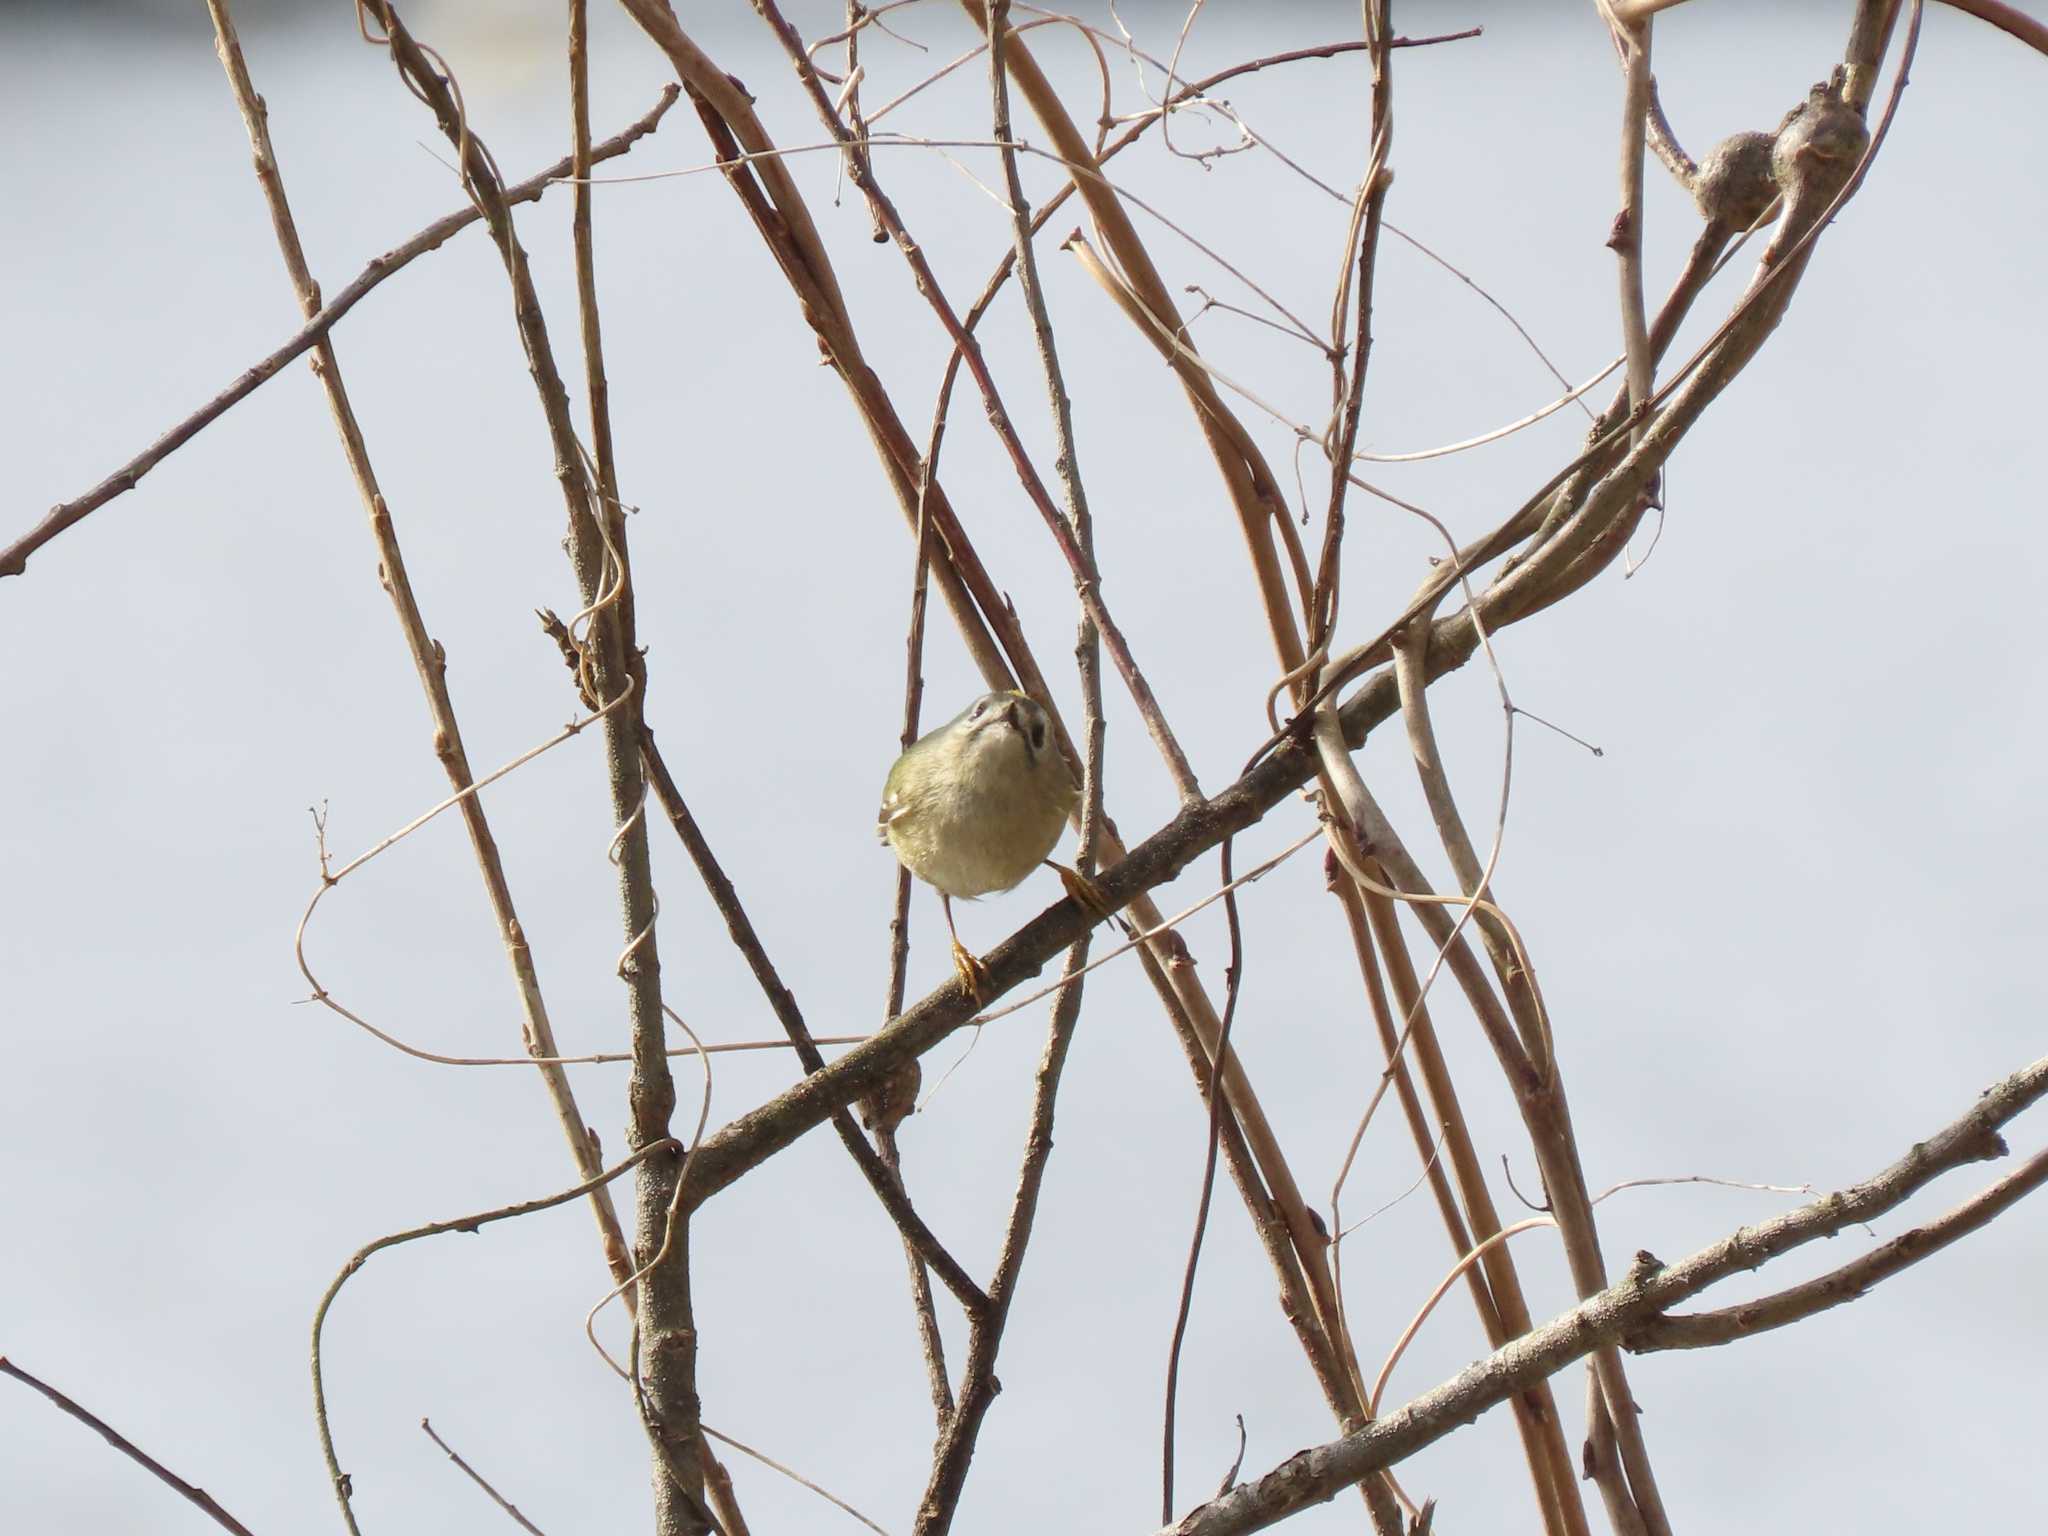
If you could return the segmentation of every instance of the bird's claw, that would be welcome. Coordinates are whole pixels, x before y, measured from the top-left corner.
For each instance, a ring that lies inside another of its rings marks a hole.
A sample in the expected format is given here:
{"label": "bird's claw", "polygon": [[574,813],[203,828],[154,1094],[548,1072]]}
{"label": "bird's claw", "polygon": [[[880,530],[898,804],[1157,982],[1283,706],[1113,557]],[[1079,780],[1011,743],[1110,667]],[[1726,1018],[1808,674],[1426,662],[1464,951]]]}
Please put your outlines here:
{"label": "bird's claw", "polygon": [[1078,871],[1052,860],[1046,860],[1047,864],[1057,873],[1068,896],[1086,913],[1097,922],[1107,921],[1115,916],[1115,911],[1092,881]]}
{"label": "bird's claw", "polygon": [[977,1005],[981,1004],[989,997],[990,980],[986,966],[954,938],[951,948],[952,957],[961,981]]}

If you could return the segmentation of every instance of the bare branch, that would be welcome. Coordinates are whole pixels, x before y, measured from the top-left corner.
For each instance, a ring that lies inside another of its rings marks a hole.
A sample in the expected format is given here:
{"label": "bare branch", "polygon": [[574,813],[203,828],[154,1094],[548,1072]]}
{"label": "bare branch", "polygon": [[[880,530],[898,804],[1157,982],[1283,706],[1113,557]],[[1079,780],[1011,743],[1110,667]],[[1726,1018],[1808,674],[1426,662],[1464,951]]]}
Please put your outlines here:
{"label": "bare branch", "polygon": [[2048,56],[2048,23],[2027,14],[2001,0],[1941,0],[1945,4],[1998,28],[2043,54]]}
{"label": "bare branch", "polygon": [[1658,1317],[1623,1339],[1632,1352],[1710,1347],[1782,1327],[1866,1294],[1870,1288],[1984,1226],[2048,1180],[2048,1151],[2042,1151],[2001,1180],[1931,1222],[1905,1232],[1866,1255],[1824,1275],[1757,1300],[1709,1313]]}
{"label": "bare branch", "polygon": [[1994,1086],[1968,1111],[1871,1179],[1761,1223],[1741,1229],[1669,1267],[1642,1253],[1626,1277],[1357,1433],[1298,1454],[1265,1476],[1240,1486],[1169,1527],[1171,1536],[1234,1536],[1263,1528],[1423,1449],[1511,1395],[1601,1346],[1616,1344],[1679,1302],[1724,1278],[1759,1267],[1786,1252],[1880,1216],[1953,1168],[2004,1154],[1996,1129],[2048,1093],[2048,1058],[2042,1058]]}
{"label": "bare branch", "polygon": [[[767,953],[733,886],[685,801],[657,747],[651,730],[643,726],[641,744],[648,779],[667,818],[694,864],[737,949],[742,954],[807,1073],[824,1069],[824,1060],[796,1002]],[[986,1306],[988,1298],[916,1212],[901,1181],[871,1145],[846,1109],[840,1108],[831,1117],[836,1132],[912,1251],[937,1273],[964,1308],[972,1313]]]}
{"label": "bare branch", "polygon": [[[432,638],[412,587],[391,511],[381,489],[330,338],[323,333],[314,340],[313,368],[325,394],[377,549],[379,574],[403,634],[435,728],[433,743],[465,826],[520,999],[525,1044],[537,1067],[579,1172],[588,1180],[600,1172],[601,1160],[563,1067],[536,969],[493,832],[486,817],[446,679],[446,650]],[[311,273],[286,194],[269,133],[267,108],[254,86],[226,0],[209,0],[219,53],[251,142],[255,169],[268,206],[277,242],[302,310],[310,317],[321,314],[319,285]],[[600,1185],[592,1191],[592,1207],[608,1269],[616,1282],[633,1269],[610,1190]],[[298,953],[303,967],[303,919]],[[323,879],[322,894],[334,881]]]}
{"label": "bare branch", "polygon": [[467,1476],[520,1527],[536,1536],[544,1536],[537,1526],[485,1479],[434,1430],[428,1418],[423,1417],[420,1422],[421,1429],[443,1452],[453,1464]]}
{"label": "bare branch", "polygon": [[682,1145],[669,1138],[644,1146],[592,1179],[555,1194],[444,1221],[430,1223],[380,1237],[356,1251],[329,1284],[317,1306],[311,1332],[311,1364],[316,1424],[331,1482],[349,1531],[358,1533],[351,1503],[350,1480],[338,1461],[331,1429],[324,1384],[323,1339],[325,1321],[342,1287],[376,1252],[428,1237],[456,1232],[473,1234],[486,1225],[543,1211],[585,1197],[660,1153],[682,1153]]}
{"label": "bare branch", "polygon": [[0,1373],[17,1379],[41,1394],[60,1410],[99,1434],[111,1445],[203,1511],[217,1524],[238,1536],[253,1536],[248,1529],[226,1511],[206,1492],[180,1478],[92,1413],[61,1392],[20,1367],[5,1356],[0,1354]]}
{"label": "bare branch", "polygon": [[[54,507],[31,530],[0,551],[0,577],[21,575],[30,556],[90,513],[133,488],[154,467],[321,340],[364,296],[419,256],[432,251],[483,216],[473,205],[440,219],[374,260],[285,343],[245,370],[237,379],[85,494]],[[592,163],[618,158],[655,129],[681,92],[669,85],[653,108],[623,132],[592,148]],[[535,201],[573,169],[573,158],[566,156],[544,170],[503,190],[508,205]]]}
{"label": "bare branch", "polygon": [[[636,640],[623,511],[591,478],[569,417],[568,399],[524,251],[518,240],[496,167],[434,56],[415,42],[387,0],[371,0],[394,63],[408,89],[429,106],[457,154],[466,186],[483,210],[511,287],[516,322],[552,446],[568,527],[568,550],[585,607],[589,635],[584,654],[590,695],[600,703],[622,705],[605,716],[607,776],[616,831],[609,851],[618,868],[626,945],[617,968],[626,989],[634,1061],[629,1096],[632,1141],[642,1147],[667,1138],[676,1096],[667,1056],[640,744],[646,678]],[[637,1321],[647,1386],[642,1408],[668,1478],[657,1479],[657,1519],[663,1531],[700,1531],[714,1524],[702,1501],[687,1221],[674,1222],[678,1168],[650,1162],[638,1178],[635,1249],[643,1260],[665,1253],[665,1260],[642,1264]]]}

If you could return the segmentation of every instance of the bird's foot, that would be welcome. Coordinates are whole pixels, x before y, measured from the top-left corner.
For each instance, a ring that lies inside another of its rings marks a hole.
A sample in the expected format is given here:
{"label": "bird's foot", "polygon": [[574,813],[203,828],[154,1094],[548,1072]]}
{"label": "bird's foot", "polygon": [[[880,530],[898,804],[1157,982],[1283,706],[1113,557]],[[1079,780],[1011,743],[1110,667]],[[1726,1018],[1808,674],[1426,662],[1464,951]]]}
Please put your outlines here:
{"label": "bird's foot", "polygon": [[990,980],[986,967],[955,938],[952,942],[951,951],[956,968],[962,982],[978,1006],[990,996]]}
{"label": "bird's foot", "polygon": [[1115,918],[1115,911],[1092,881],[1075,869],[1049,859],[1044,862],[1057,873],[1068,896],[1087,914],[1098,923]]}

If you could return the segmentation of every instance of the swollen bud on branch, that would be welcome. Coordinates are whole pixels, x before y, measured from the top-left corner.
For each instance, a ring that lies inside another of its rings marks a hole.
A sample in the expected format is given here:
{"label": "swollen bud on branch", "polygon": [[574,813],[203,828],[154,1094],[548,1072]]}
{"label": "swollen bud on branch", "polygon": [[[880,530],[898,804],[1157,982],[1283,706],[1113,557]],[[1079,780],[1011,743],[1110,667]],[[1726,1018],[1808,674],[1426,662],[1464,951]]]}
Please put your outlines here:
{"label": "swollen bud on branch", "polygon": [[1788,202],[1802,194],[1820,192],[1830,198],[1843,185],[1868,141],[1868,131],[1860,114],[1843,104],[1830,84],[1814,85],[1806,101],[1792,111],[1782,123],[1772,149],[1771,172]]}
{"label": "swollen bud on branch", "polygon": [[1760,221],[1780,193],[1771,168],[1775,135],[1760,131],[1744,131],[1724,139],[1702,161],[1692,188],[1696,209],[1709,224],[1730,230],[1743,230]]}

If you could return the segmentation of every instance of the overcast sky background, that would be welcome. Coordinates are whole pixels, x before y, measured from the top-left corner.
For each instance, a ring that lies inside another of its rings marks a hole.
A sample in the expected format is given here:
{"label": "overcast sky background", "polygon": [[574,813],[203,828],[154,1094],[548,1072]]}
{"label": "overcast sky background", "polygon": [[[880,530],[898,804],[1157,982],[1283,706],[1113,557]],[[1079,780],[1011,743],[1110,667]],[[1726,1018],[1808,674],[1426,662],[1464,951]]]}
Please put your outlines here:
{"label": "overcast sky background", "polygon": [[[1524,723],[1498,891],[1527,936],[1552,1010],[1590,1183],[1689,1174],[1827,1189],[1869,1175],[2044,1049],[2040,417],[2048,61],[1937,4],[1895,130],[1864,190],[1826,237],[1784,328],[1678,452],[1655,556],[1498,639],[1516,701],[1605,749],[1601,758]],[[264,1534],[332,1526],[305,1369],[312,1306],[347,1254],[377,1234],[566,1187],[572,1166],[530,1073],[425,1066],[305,1002],[291,936],[319,876],[307,806],[327,803],[334,854],[349,859],[444,795],[425,714],[317,384],[297,364],[1,586],[0,925],[1,1352],[72,1394]],[[596,224],[614,411],[659,739],[816,1033],[863,1033],[880,1021],[893,869],[870,820],[898,730],[910,545],[858,422],[727,188],[703,175],[607,188]],[[299,324],[201,5],[0,9],[9,235],[0,245],[8,539],[118,466]],[[1755,1343],[1630,1363],[1665,1497],[1683,1531],[2016,1529],[2037,1520],[2045,1207],[2035,1201],[1855,1305]],[[1203,1115],[1159,1008],[1128,960],[1092,979],[1038,1227],[959,1530],[1144,1532],[1156,1525],[1158,1395],[1202,1155]],[[641,1527],[648,1459],[629,1396],[582,1339],[582,1314],[609,1286],[586,1213],[569,1208],[377,1256],[344,1292],[327,1330],[333,1423],[366,1531],[485,1528],[499,1518],[417,1430],[423,1414],[551,1536]],[[335,333],[342,363],[480,771],[551,735],[574,702],[532,608],[575,609],[548,446],[489,240],[473,229],[380,288]],[[907,1532],[932,1432],[896,1237],[832,1136],[814,1134],[708,1207],[693,1229],[705,1417]],[[1392,219],[1489,288],[1577,381],[1620,350],[1610,252],[1619,73],[1592,6],[1400,5],[1409,34],[1486,24],[1484,39],[1399,55]],[[1178,390],[1058,243],[1069,213],[1041,245],[1111,602],[1210,791],[1257,746],[1274,666],[1235,527]],[[302,235],[328,292],[461,199],[431,120],[335,3],[238,11]],[[325,900],[307,954],[340,1001],[416,1044],[455,1054],[515,1053],[517,1004],[459,822],[443,817]],[[1250,894],[1239,1046],[1309,1195],[1323,1203],[1379,1060],[1340,923],[1311,851]],[[486,795],[564,1050],[623,1043],[601,748],[593,732]],[[1182,1380],[1182,1504],[1216,1486],[1245,1427],[1247,1475],[1335,1434],[1229,1191],[1219,1196]],[[1395,239],[1383,246],[1363,447],[1397,452],[1463,439],[1555,396],[1542,365],[1471,290]],[[1839,56],[1851,6],[1697,3],[1658,20],[1655,72],[1687,147],[1775,122]],[[991,1027],[903,1139],[912,1194],[973,1272],[991,1267],[1043,1028],[1044,1005]],[[1315,324],[1343,253],[1345,207],[1256,153],[1201,166],[1164,155],[1155,133],[1115,173]],[[404,12],[458,73],[474,125],[515,180],[564,152],[567,99],[556,6],[440,0]],[[0,1389],[0,1508],[19,1532],[206,1531],[210,1523],[29,1392]],[[1071,586],[963,387],[941,474],[1074,719]],[[937,326],[826,154],[796,158],[873,360],[921,432],[946,350]],[[667,996],[708,1040],[778,1033],[672,838],[656,831]],[[1341,189],[1364,163],[1365,66],[1353,57],[1234,81],[1227,96],[1271,141]],[[1470,536],[1500,520],[1575,449],[1584,419],[1572,410],[1497,447],[1368,473]],[[969,301],[1009,241],[1004,212],[936,154],[887,148],[876,162],[956,303]],[[1537,1529],[1511,1423],[1497,1412],[1401,1469],[1450,1532]],[[1448,1261],[1431,1202],[1411,1198],[1348,1242],[1349,1309],[1375,1359]],[[1601,1208],[1606,1253],[1678,1256],[1792,1202],[1768,1193],[1685,1185],[1627,1192]],[[1352,498],[1344,632],[1366,637],[1421,578],[1433,543],[1411,518]],[[1356,33],[1355,7],[1211,5],[1187,41],[1184,72]],[[688,22],[790,147],[822,137],[765,29],[737,4]],[[1321,359],[1264,328],[1212,313],[1195,334],[1222,366],[1303,421],[1328,409]],[[1496,798],[1502,730],[1490,680],[1474,667],[1433,694],[1456,785],[1479,819]],[[1496,1068],[1448,991],[1438,1016],[1485,1157],[1537,1182]],[[1172,813],[1171,786],[1112,680],[1108,800],[1133,843]],[[644,112],[668,75],[638,31],[597,6],[597,134]],[[564,371],[579,378],[565,193],[520,212]],[[934,4],[895,17],[931,54],[870,37],[870,107],[972,41],[958,10]],[[1485,1352],[1460,1292],[1424,1330],[1388,1389],[1399,1401]],[[1042,394],[1013,293],[985,331],[1012,409],[1049,470]],[[755,1531],[857,1529],[812,1496],[734,1455],[741,1501]],[[1391,1106],[1374,1124],[1344,1200],[1351,1220],[1412,1184],[1416,1156]],[[986,135],[986,73],[971,66],[888,122],[932,137]],[[1953,1176],[1901,1214],[1768,1271],[1770,1287],[1845,1261],[1998,1175]],[[1383,730],[1360,760],[1418,854],[1434,853],[1401,743]],[[1687,202],[1652,166],[1648,232],[1654,303],[1697,228]],[[714,1124],[786,1086],[792,1064],[767,1052],[717,1061]],[[986,949],[1061,894],[1047,876],[960,912],[967,942]],[[935,605],[926,719],[944,719],[980,686]],[[611,174],[701,167],[707,145],[686,108]],[[1169,282],[1255,303],[1201,253],[1140,219]],[[577,1071],[583,1113],[622,1150],[624,1069]],[[1572,1300],[1552,1239],[1517,1239],[1538,1316]],[[948,973],[936,900],[918,891],[913,993]],[[1070,35],[1031,38],[1089,117],[1094,64]],[[1240,868],[1312,825],[1296,801],[1240,842]],[[1170,51],[1180,10],[1125,3],[1143,44]],[[1214,911],[1188,933],[1219,996],[1225,951]],[[1747,259],[1703,303],[1681,356],[1727,308]],[[1214,884],[1209,858],[1159,897],[1168,911]],[[1584,1394],[1576,1369],[1556,1382],[1575,1446]],[[797,0],[807,35],[837,29],[840,6]],[[1292,1528],[1358,1529],[1348,1497]],[[1285,479],[1292,440],[1245,408]],[[1176,144],[1213,143],[1216,126],[1177,118]],[[1143,104],[1118,59],[1119,111]]]}

